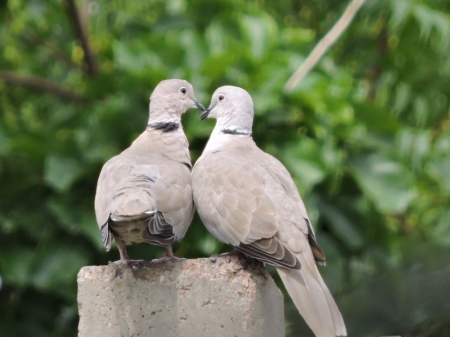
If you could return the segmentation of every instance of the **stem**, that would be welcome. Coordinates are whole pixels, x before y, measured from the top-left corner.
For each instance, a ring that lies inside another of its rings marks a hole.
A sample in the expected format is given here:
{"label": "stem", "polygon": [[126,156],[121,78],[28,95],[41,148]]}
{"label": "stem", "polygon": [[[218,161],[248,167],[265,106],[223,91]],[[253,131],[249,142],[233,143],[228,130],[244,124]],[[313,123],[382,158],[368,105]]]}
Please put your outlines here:
{"label": "stem", "polygon": [[347,7],[343,14],[333,27],[329,31],[319,42],[297,71],[293,74],[284,86],[284,92],[291,92],[298,84],[309,72],[317,63],[323,55],[335,42],[347,27],[356,13],[363,4],[365,0],[353,0]]}

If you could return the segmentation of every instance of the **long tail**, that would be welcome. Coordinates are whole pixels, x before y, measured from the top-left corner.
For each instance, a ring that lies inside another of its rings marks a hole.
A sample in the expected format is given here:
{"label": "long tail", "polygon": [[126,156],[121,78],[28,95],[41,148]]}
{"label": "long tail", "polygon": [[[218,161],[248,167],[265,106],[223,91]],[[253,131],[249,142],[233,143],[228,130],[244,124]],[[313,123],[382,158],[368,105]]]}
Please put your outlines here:
{"label": "long tail", "polygon": [[292,270],[284,268],[276,268],[287,290],[298,310],[308,325],[317,337],[324,337],[347,336],[346,328],[341,314],[330,292],[324,282],[316,266],[311,251],[296,254],[303,267],[299,270]]}

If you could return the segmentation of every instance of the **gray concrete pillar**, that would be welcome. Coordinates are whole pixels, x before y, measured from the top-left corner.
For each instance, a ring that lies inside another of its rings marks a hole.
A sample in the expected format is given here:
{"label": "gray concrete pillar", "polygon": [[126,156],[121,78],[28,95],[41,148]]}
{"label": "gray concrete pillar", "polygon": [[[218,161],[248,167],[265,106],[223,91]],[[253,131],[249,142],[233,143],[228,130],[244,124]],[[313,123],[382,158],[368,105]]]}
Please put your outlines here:
{"label": "gray concrete pillar", "polygon": [[118,265],[111,263],[107,266],[91,266],[82,268],[78,275],[79,337],[145,337],[150,336],[173,337],[201,337],[205,336],[224,337],[284,337],[284,317],[283,296],[266,270],[258,266],[241,261],[236,257],[213,257],[208,259],[185,260],[180,262],[161,263],[143,262],[139,265],[131,266]]}

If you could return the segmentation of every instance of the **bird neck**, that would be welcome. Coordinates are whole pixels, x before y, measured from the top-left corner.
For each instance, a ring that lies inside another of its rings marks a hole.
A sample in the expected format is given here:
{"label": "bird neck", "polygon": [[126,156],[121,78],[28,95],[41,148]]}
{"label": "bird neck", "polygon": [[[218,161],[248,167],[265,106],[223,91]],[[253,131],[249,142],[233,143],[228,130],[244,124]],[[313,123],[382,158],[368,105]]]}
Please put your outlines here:
{"label": "bird neck", "polygon": [[216,125],[211,135],[220,134],[225,134],[237,136],[244,136],[251,137],[252,133],[252,126],[251,124],[247,126],[248,123],[234,123],[232,119],[222,118],[217,120]]}
{"label": "bird neck", "polygon": [[167,123],[175,123],[180,124],[181,120],[181,116],[182,112],[178,111],[181,109],[177,105],[170,102],[164,101],[152,100],[150,103],[150,109],[148,125],[154,124]]}
{"label": "bird neck", "polygon": [[228,133],[221,132],[221,129],[217,132],[213,132],[210,137],[207,143],[203,152],[202,156],[209,153],[222,150],[233,147],[237,144],[247,143],[249,141],[253,143],[252,137],[247,134],[245,135],[239,135]]}

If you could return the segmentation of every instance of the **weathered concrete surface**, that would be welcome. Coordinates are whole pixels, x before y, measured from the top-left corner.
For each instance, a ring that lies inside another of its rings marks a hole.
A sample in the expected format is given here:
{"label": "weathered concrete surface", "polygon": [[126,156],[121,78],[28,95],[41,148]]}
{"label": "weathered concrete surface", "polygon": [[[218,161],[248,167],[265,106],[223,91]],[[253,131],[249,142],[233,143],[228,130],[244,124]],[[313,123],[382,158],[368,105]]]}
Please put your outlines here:
{"label": "weathered concrete surface", "polygon": [[180,262],[160,263],[145,262],[132,266],[115,265],[83,267],[78,274],[79,337],[125,337],[150,336],[173,337],[201,337],[205,336],[224,337],[284,337],[284,319],[283,296],[266,270],[259,266],[236,257],[215,257],[207,259],[185,260]]}

